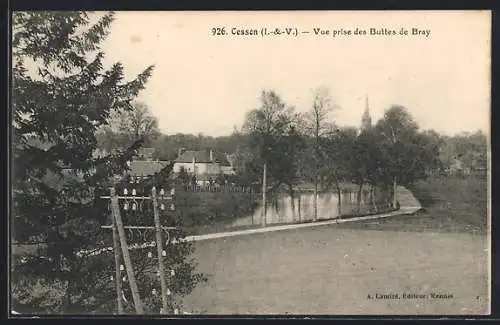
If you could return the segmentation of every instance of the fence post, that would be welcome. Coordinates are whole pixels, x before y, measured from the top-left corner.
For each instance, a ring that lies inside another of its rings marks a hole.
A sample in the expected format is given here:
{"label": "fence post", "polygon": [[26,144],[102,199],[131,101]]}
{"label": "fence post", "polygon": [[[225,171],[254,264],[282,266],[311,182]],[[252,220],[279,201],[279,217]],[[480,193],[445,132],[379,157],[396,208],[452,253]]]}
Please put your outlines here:
{"label": "fence post", "polygon": [[153,202],[154,218],[156,233],[156,242],[159,268],[162,299],[162,309],[163,313],[166,313],[168,309],[167,285],[165,277],[165,272],[163,256],[163,249],[161,229],[161,223],[158,208],[157,196],[155,186],[152,189],[152,198]]}
{"label": "fence post", "polygon": [[[124,313],[122,298],[122,284],[121,280],[120,261],[120,248],[117,228],[115,219],[112,215],[112,225],[113,247],[115,263],[115,276],[116,286],[117,302],[118,314],[120,315]],[[110,197],[115,196],[115,188],[113,187],[111,188]]]}
{"label": "fence post", "polygon": [[128,249],[124,228],[120,212],[120,209],[118,199],[115,188],[112,188],[111,193],[111,208],[118,232],[119,237],[126,270],[130,285],[132,293],[134,304],[137,314],[144,314],[144,312],[137,285],[136,281],[133,267]]}

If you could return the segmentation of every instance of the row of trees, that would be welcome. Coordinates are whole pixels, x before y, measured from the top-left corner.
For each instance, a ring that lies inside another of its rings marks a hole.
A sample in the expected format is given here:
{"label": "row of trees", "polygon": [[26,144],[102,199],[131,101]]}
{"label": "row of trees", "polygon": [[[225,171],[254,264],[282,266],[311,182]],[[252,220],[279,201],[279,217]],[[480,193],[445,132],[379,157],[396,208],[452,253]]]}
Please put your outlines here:
{"label": "row of trees", "polygon": [[298,113],[294,108],[287,105],[275,91],[263,91],[261,95],[261,106],[247,114],[242,131],[247,136],[248,144],[245,149],[240,149],[239,155],[244,162],[238,171],[242,182],[258,182],[262,176],[263,166],[267,166],[267,177],[271,190],[284,185],[292,196],[295,187],[300,183],[310,183],[316,193],[335,186],[339,193],[342,182],[353,182],[359,185],[359,196],[364,185],[384,186],[394,193],[397,184],[407,185],[426,176],[426,169],[439,167],[439,144],[425,132],[420,131],[418,126],[406,109],[401,106],[393,106],[386,111],[384,117],[372,127],[364,129],[358,134],[357,130],[352,128],[339,128],[332,122],[331,115],[338,107],[333,104],[327,90],[320,89],[315,92],[310,110],[304,114]]}

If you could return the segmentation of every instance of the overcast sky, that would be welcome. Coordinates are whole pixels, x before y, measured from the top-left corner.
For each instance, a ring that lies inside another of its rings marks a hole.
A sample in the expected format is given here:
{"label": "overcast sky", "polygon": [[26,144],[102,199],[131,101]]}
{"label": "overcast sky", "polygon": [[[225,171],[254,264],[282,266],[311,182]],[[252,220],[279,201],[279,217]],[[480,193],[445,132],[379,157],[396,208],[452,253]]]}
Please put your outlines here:
{"label": "overcast sky", "polygon": [[[259,107],[259,96],[262,89],[274,89],[288,103],[305,112],[311,105],[312,90],[320,85],[330,88],[334,101],[341,107],[333,118],[341,125],[359,126],[365,103],[365,95],[369,96],[370,110],[374,121],[380,118],[385,110],[393,104],[405,105],[423,129],[432,129],[449,134],[480,129],[488,133],[490,108],[490,13],[485,12],[310,12],[118,12],[110,34],[104,45],[107,63],[122,61],[128,77],[135,75],[152,63],[156,66],[154,73],[139,99],[149,106],[154,115],[158,117],[161,130],[166,133],[202,133],[215,136],[231,134],[234,125],[241,126],[246,111]],[[388,36],[384,35],[314,36],[313,28],[354,30],[355,29],[385,28],[399,32],[400,28],[430,30],[430,35]],[[229,34],[232,27],[258,29],[295,27],[300,31],[311,31],[298,37],[288,36],[211,36],[211,28],[224,26]]]}

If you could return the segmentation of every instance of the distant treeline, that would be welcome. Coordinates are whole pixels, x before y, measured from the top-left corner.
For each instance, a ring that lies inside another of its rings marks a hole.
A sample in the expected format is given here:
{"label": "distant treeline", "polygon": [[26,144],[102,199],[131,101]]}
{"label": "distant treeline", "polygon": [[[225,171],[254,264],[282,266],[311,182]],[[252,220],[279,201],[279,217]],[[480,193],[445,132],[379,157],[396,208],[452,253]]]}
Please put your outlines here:
{"label": "distant treeline", "polygon": [[[175,159],[178,155],[179,149],[184,148],[188,150],[208,150],[212,149],[216,154],[227,153],[234,153],[239,146],[245,145],[247,137],[245,135],[235,131],[233,134],[226,136],[213,137],[213,136],[186,134],[178,134],[170,135],[160,134],[154,139],[148,139],[147,143],[144,145],[156,149],[152,157],[156,159],[170,161]],[[99,135],[99,146],[105,150],[110,151],[116,146],[116,142],[110,141],[105,135]]]}
{"label": "distant treeline", "polygon": [[[184,148],[191,150],[214,150],[217,154],[226,153],[233,153],[237,152],[239,148],[245,147],[249,140],[249,136],[235,130],[232,134],[225,136],[209,136],[201,134],[196,135],[192,134],[181,134],[181,133],[170,135],[160,134],[156,139],[148,141],[147,145],[155,149],[153,156],[154,159],[170,161],[176,159],[180,148]],[[432,134],[440,143],[440,159],[444,167],[451,165],[455,158],[461,159],[467,164],[478,163],[486,168],[488,142],[484,133],[480,131],[473,133],[461,133],[453,136],[443,135],[433,131]],[[100,147],[106,150],[112,150],[111,143],[106,143],[105,139],[101,138]]]}

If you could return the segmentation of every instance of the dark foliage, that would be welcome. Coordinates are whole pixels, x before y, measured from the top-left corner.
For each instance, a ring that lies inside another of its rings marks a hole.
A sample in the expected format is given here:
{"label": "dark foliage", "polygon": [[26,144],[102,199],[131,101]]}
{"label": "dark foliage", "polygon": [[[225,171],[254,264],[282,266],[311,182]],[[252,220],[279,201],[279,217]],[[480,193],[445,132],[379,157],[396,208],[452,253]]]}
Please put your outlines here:
{"label": "dark foliage", "polygon": [[[99,44],[106,36],[113,19],[113,13],[101,13],[97,23],[90,25],[89,14],[82,12],[18,12],[13,14],[13,58],[12,81],[13,141],[13,170],[12,174],[13,202],[11,221],[11,242],[18,248],[11,261],[12,304],[20,311],[24,307],[44,313],[77,313],[112,312],[115,307],[115,289],[110,277],[114,268],[112,254],[90,254],[110,244],[110,232],[99,227],[108,220],[106,205],[94,195],[112,184],[128,169],[126,163],[143,143],[143,139],[136,139],[127,149],[115,152],[103,158],[94,158],[93,153],[97,147],[96,130],[106,124],[111,112],[121,110],[131,110],[132,102],[143,88],[153,70],[151,65],[131,81],[124,81],[124,67],[117,62],[107,70],[103,68],[103,54]],[[199,278],[193,271],[193,264],[188,260],[189,244],[167,248],[172,251],[167,263],[180,275],[172,285],[172,292],[183,294],[190,291]],[[145,273],[137,273],[144,297],[148,297],[147,291],[152,282],[145,281]],[[148,263],[139,261],[136,265],[140,270],[148,268]],[[37,69],[27,69],[34,65]],[[33,246],[38,249],[25,249]]]}

